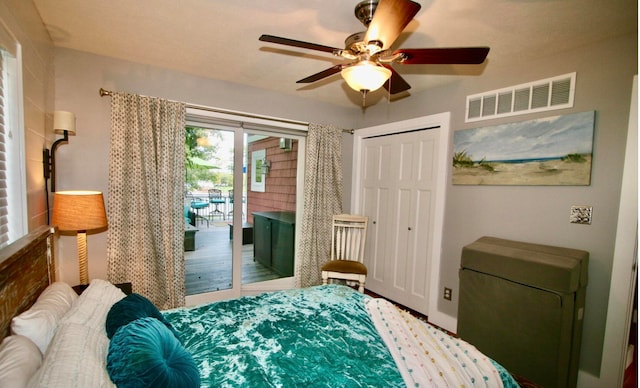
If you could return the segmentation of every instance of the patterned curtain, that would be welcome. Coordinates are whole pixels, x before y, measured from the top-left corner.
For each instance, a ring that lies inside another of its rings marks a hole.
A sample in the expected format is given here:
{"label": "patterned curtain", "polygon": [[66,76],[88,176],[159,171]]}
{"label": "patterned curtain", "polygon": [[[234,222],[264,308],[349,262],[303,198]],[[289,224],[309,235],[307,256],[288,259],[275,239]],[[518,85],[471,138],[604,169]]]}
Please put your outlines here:
{"label": "patterned curtain", "polygon": [[306,287],[321,284],[321,267],[330,257],[331,232],[332,215],[342,213],[342,179],[341,142],[342,130],[334,126],[327,126],[312,123],[308,127],[304,199],[304,214],[302,222],[302,230],[300,256],[296,262],[295,277],[296,287]]}
{"label": "patterned curtain", "polygon": [[109,175],[108,216],[108,278],[112,283],[132,282],[133,291],[147,297],[161,310],[181,306],[185,303],[183,238],[184,234],[183,201],[184,192],[185,118],[186,109],[184,104],[161,99],[123,93],[113,93],[111,100],[111,135]]}

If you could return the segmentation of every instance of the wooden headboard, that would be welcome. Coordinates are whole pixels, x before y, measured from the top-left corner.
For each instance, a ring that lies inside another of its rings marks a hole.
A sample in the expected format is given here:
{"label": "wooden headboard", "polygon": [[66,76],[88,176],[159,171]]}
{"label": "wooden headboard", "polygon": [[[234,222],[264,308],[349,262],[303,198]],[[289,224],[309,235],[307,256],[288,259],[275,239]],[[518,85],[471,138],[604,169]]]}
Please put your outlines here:
{"label": "wooden headboard", "polygon": [[12,318],[32,306],[39,295],[50,283],[54,281],[53,238],[51,227],[47,226],[42,226],[27,235],[0,250],[0,340],[8,335]]}

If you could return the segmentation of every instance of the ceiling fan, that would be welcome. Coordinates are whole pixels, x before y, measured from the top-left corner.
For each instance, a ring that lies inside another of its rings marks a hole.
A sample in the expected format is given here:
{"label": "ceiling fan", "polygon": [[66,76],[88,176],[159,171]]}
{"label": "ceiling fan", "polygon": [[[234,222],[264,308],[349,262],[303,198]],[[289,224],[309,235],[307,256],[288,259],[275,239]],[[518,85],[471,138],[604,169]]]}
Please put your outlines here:
{"label": "ceiling fan", "polygon": [[489,47],[431,48],[403,49],[391,50],[392,44],[421,8],[420,4],[409,0],[365,0],[358,3],[355,8],[355,16],[367,27],[366,31],[353,34],[346,39],[343,49],[270,35],[261,35],[259,39],[261,41],[326,52],[353,62],[337,65],[297,81],[297,83],[312,83],[340,72],[351,88],[363,94],[363,103],[367,93],[384,86],[391,95],[410,89],[410,85],[395,71],[391,64],[479,64],[483,63],[489,51]]}

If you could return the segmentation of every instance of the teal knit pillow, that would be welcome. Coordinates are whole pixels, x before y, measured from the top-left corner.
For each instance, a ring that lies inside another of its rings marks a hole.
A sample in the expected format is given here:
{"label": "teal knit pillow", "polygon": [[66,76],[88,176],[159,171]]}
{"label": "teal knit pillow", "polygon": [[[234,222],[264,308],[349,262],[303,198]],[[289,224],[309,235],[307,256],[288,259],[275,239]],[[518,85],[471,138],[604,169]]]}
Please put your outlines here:
{"label": "teal knit pillow", "polygon": [[113,336],[110,343],[107,359],[107,370],[111,379],[119,388],[148,387],[182,387],[187,388],[200,386],[200,377],[198,369],[191,355],[166,326],[155,318],[148,317],[139,319],[119,328]]}
{"label": "teal knit pillow", "polygon": [[108,338],[112,338],[116,331],[121,327],[137,319],[148,317],[156,318],[171,330],[178,339],[180,339],[179,334],[164,317],[151,301],[140,294],[132,293],[119,301],[112,306],[107,315],[105,328],[107,333]]}

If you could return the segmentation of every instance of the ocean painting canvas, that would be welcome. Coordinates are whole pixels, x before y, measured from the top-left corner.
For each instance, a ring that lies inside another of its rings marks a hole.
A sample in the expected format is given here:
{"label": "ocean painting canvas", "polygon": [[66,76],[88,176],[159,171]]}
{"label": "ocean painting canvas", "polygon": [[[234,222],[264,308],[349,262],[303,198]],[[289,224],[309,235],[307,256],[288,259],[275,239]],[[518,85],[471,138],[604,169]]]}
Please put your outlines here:
{"label": "ocean painting canvas", "polygon": [[544,118],[521,122],[464,130],[454,131],[454,146],[452,184],[461,185],[590,185],[594,129],[595,123],[595,111],[578,113]]}

